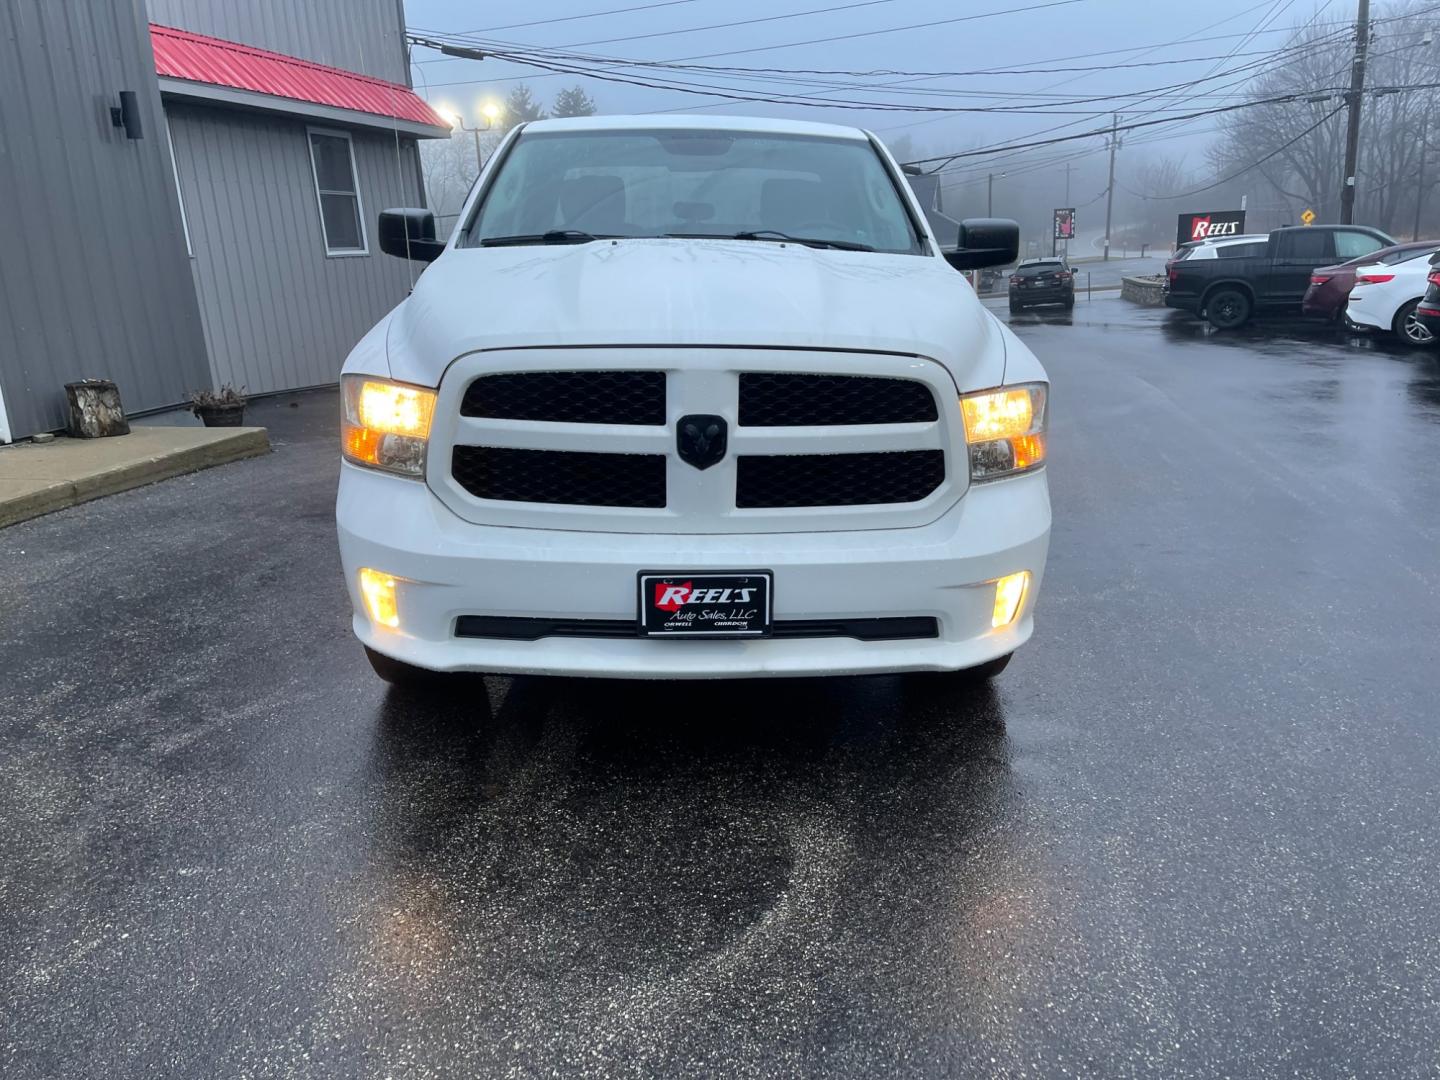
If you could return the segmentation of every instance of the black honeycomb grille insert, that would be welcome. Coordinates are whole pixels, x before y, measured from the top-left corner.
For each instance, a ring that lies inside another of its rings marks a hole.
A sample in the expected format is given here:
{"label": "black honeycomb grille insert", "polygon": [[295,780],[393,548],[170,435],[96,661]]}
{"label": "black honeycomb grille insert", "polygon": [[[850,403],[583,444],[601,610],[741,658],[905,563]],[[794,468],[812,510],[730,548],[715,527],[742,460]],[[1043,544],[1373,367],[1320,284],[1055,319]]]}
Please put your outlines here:
{"label": "black honeycomb grille insert", "polygon": [[468,385],[461,406],[461,415],[469,417],[551,422],[638,425],[663,425],[665,421],[666,377],[663,371],[633,370],[512,372],[481,376]]}
{"label": "black honeycomb grille insert", "polygon": [[928,385],[915,380],[867,376],[795,373],[742,372],[739,381],[739,422],[741,426],[816,426],[928,422],[938,419],[935,399]]}
{"label": "black honeycomb grille insert", "polygon": [[663,508],[666,504],[666,461],[663,455],[600,453],[504,448],[465,445],[453,447],[451,472],[457,482],[476,498],[534,503],[620,507]]}
{"label": "black honeycomb grille insert", "polygon": [[742,508],[809,507],[904,503],[921,501],[945,480],[944,452],[938,449],[886,452],[768,456],[740,456],[737,461],[736,506]]}

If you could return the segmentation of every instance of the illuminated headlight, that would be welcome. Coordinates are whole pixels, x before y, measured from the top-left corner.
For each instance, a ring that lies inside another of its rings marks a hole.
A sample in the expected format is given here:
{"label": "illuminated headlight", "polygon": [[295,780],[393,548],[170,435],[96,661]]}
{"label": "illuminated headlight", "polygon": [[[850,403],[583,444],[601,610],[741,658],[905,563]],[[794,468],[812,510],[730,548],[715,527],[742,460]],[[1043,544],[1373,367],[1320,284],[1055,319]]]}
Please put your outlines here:
{"label": "illuminated headlight", "polygon": [[342,377],[343,416],[342,423],[342,451],[345,459],[356,464],[417,478],[423,476],[428,439],[434,410],[435,394],[433,390],[366,376],[348,375]]}
{"label": "illuminated headlight", "polygon": [[971,482],[989,480],[1014,475],[1040,467],[1046,459],[1047,401],[1048,385],[1043,383],[1028,383],[964,395],[960,398],[969,452]]}

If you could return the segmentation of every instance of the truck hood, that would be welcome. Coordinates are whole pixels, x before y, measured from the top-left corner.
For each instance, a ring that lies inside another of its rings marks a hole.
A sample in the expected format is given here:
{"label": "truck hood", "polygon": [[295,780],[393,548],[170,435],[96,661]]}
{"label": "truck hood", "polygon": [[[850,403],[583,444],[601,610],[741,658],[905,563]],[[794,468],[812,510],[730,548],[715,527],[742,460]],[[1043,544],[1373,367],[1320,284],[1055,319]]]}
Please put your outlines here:
{"label": "truck hood", "polygon": [[410,297],[394,310],[384,333],[389,370],[393,378],[434,387],[455,357],[478,350],[532,347],[645,345],[775,347],[878,351],[927,356],[947,366],[961,390],[1000,384],[1005,372],[1006,338],[960,274],[935,257],[850,252],[762,242],[638,239],[570,245],[450,249],[424,271]]}

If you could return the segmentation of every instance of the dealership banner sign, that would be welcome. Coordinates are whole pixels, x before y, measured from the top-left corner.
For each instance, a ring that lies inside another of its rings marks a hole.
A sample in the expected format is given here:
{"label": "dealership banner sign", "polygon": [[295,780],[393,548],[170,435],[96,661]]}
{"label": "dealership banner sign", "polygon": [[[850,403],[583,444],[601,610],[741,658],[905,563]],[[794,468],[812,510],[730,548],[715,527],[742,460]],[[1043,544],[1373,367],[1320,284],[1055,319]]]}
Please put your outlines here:
{"label": "dealership banner sign", "polygon": [[1245,210],[1222,210],[1183,214],[1178,216],[1177,245],[1205,239],[1239,235],[1244,232]]}

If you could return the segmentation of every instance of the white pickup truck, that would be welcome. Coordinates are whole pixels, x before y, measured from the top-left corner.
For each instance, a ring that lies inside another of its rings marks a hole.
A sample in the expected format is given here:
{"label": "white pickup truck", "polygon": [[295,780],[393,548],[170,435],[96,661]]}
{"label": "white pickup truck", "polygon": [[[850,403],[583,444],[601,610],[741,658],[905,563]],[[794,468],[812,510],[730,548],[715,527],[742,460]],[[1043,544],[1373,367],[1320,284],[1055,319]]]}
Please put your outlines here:
{"label": "white pickup truck", "polygon": [[752,118],[605,117],[540,121],[515,128],[491,159],[448,240],[437,239],[429,211],[389,209],[380,215],[381,249],[428,264],[410,295],[358,343],[345,364],[338,539],[358,636],[380,676],[401,683],[451,671],[643,678],[703,678],[934,671],[995,675],[1031,633],[1051,524],[1046,472],[1047,377],[1034,355],[983,307],[959,270],[1013,262],[1019,233],[1012,221],[965,221],[958,250],[941,251],[897,165],[874,136],[853,128]]}

